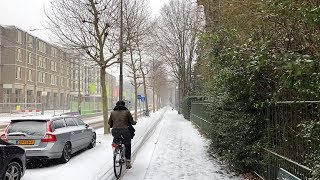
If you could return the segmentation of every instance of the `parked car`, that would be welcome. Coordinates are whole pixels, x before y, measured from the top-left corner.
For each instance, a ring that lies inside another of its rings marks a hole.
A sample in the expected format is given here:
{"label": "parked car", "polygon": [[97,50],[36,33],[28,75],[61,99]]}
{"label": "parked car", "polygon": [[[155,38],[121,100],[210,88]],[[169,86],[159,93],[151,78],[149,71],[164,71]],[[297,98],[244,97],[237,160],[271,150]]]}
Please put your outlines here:
{"label": "parked car", "polygon": [[5,133],[0,138],[5,139],[9,142],[23,147],[26,151],[26,155],[27,159],[60,159],[62,163],[68,162],[71,158],[72,154],[82,149],[95,147],[96,143],[96,134],[93,128],[83,122],[80,118],[67,115],[61,116],[41,117],[29,117],[13,119],[6,129]]}
{"label": "parked car", "polygon": [[0,139],[0,179],[4,180],[15,179],[13,180],[18,180],[23,176],[26,169],[26,157],[25,150],[22,148],[12,144],[6,142]]}

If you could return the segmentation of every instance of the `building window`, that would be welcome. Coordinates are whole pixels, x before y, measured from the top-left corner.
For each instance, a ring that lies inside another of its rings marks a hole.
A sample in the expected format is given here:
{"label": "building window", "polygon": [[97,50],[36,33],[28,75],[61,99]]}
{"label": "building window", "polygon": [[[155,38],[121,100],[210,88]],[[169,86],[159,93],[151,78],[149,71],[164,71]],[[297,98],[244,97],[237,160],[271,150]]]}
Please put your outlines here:
{"label": "building window", "polygon": [[31,48],[33,47],[33,37],[29,35],[28,36],[27,40],[28,38],[28,47]]}
{"label": "building window", "polygon": [[30,51],[28,54],[28,64],[32,65],[32,53]]}
{"label": "building window", "polygon": [[53,71],[57,71],[57,62],[51,61],[51,70]]}
{"label": "building window", "polygon": [[16,79],[22,79],[22,72],[21,67],[16,67]]}
{"label": "building window", "polygon": [[47,82],[46,81],[46,73],[38,71],[38,82],[43,83]]}
{"label": "building window", "polygon": [[38,67],[42,67],[42,68],[46,69],[46,59],[44,57],[40,56],[38,56]]}
{"label": "building window", "polygon": [[53,57],[57,57],[58,55],[58,49],[57,49],[53,47],[51,47],[51,56]]}
{"label": "building window", "polygon": [[57,85],[57,77],[53,75],[51,75],[51,85]]}
{"label": "building window", "polygon": [[43,66],[42,66],[45,70],[46,68],[46,60],[47,59],[43,58]]}
{"label": "building window", "polygon": [[54,71],[54,63],[55,62],[51,61],[51,70]]}
{"label": "building window", "polygon": [[42,78],[42,82],[45,83],[46,83],[46,73],[43,73]]}
{"label": "building window", "polygon": [[69,67],[67,66],[66,65],[67,71],[66,69],[67,75],[67,76],[71,76],[70,75]]}
{"label": "building window", "polygon": [[21,89],[16,89],[15,92],[15,101],[16,103],[20,103],[23,102],[23,98],[22,91]]}
{"label": "building window", "polygon": [[52,74],[51,77],[51,85],[54,85],[54,81],[53,80],[54,76]]}
{"label": "building window", "polygon": [[16,33],[16,38],[17,42],[21,44],[22,42],[22,32],[19,30],[17,30]]}
{"label": "building window", "polygon": [[39,40],[38,43],[38,50],[43,53],[46,53],[46,46],[45,42]]}
{"label": "building window", "polygon": [[12,90],[10,89],[4,89],[3,92],[3,103],[10,103],[11,101]]}
{"label": "building window", "polygon": [[64,85],[64,79],[65,78],[61,77],[60,84],[61,87],[65,86]]}
{"label": "building window", "polygon": [[43,65],[43,57],[39,56],[38,57],[38,67],[42,67]]}
{"label": "building window", "polygon": [[28,81],[32,81],[30,82],[34,81],[32,79],[32,70],[28,70]]}
{"label": "building window", "polygon": [[42,74],[39,70],[38,72],[38,82],[42,82],[43,79]]}
{"label": "building window", "polygon": [[16,54],[16,60],[22,62],[22,54],[21,49],[17,49]]}

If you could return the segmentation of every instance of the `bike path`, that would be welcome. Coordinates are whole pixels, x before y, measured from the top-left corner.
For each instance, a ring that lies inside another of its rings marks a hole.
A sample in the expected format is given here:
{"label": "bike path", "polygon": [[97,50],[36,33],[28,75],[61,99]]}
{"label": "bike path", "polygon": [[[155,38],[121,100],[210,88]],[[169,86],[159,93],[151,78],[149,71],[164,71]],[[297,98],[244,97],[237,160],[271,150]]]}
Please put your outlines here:
{"label": "bike path", "polygon": [[200,135],[200,134],[193,124],[185,119],[175,111],[168,110],[160,123],[157,127],[154,133],[138,152],[134,161],[132,169],[128,170],[122,179],[127,180],[138,179],[136,180],[153,179],[188,179],[193,180],[197,179],[206,180],[212,180],[243,179],[227,171],[225,166],[208,154],[208,141]]}

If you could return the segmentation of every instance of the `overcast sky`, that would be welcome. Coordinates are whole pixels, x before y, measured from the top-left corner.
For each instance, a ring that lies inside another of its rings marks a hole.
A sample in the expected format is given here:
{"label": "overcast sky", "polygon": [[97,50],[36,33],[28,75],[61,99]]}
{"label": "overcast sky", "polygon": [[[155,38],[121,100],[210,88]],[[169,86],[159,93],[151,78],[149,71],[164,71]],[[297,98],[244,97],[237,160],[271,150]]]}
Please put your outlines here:
{"label": "overcast sky", "polygon": [[[46,30],[44,26],[46,21],[44,13],[44,9],[49,7],[51,0],[0,0],[0,25],[13,25],[18,27],[26,31],[34,29],[39,29],[34,31],[29,31],[29,33],[42,39],[50,43],[57,42],[52,39],[50,35],[49,30]],[[149,0],[153,16],[157,15],[161,7],[166,3],[171,0]],[[110,69],[108,69],[108,72],[114,75],[118,74],[119,69],[117,65]]]}
{"label": "overcast sky", "polygon": [[[40,29],[30,33],[43,39],[50,42],[49,33],[45,30],[43,26],[45,23],[44,7],[48,7],[50,4],[50,0],[0,0],[0,25],[14,25],[23,29],[23,30]],[[153,15],[155,15],[160,11],[161,6],[170,0],[149,0]]]}

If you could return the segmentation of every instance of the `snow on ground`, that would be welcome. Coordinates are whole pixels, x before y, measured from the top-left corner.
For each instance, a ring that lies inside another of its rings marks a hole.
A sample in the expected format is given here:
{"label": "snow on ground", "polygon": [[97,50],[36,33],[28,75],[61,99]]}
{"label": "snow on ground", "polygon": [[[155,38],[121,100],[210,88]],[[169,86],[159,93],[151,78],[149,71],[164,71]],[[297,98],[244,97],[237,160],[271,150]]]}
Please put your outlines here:
{"label": "snow on ground", "polygon": [[[97,144],[95,148],[78,153],[66,164],[60,164],[54,161],[50,163],[49,167],[44,167],[36,166],[33,168],[28,168],[22,180],[63,180],[67,179],[78,180],[99,180],[107,170],[113,167],[111,141],[112,143],[112,137],[110,134],[104,135],[103,133],[103,129],[96,130],[97,136]],[[151,117],[139,119],[137,124],[135,127],[136,131],[136,135],[132,141],[133,151],[135,147],[137,147],[140,142],[140,140],[155,121],[164,113],[164,109],[150,115]]]}
{"label": "snow on ground", "polygon": [[[203,138],[194,127],[191,122],[186,120],[174,111],[168,110],[154,132],[133,158],[133,168],[127,171],[125,175],[122,179],[129,180],[139,180],[148,179],[156,180],[169,179],[212,180],[241,179],[227,173],[221,165],[207,154],[207,141]],[[67,179],[78,180],[102,180],[111,179],[105,175],[108,170],[113,178],[113,173],[112,150],[111,146],[112,138],[111,134],[103,135],[103,129],[97,129],[97,146],[92,149],[83,151],[73,156],[69,163],[64,164],[60,164],[55,161],[51,162],[48,167],[41,167],[37,166],[28,168],[22,180],[63,180]],[[159,120],[165,111],[164,108],[148,117],[139,119],[135,128],[137,133],[132,142],[132,152],[136,151],[145,135],[157,120]]]}
{"label": "snow on ground", "polygon": [[167,111],[162,121],[157,128],[154,134],[142,148],[141,148],[136,157],[133,164],[133,168],[126,173],[123,179],[126,180],[130,180],[134,179],[141,180],[145,179],[152,180],[172,179],[177,180],[185,179],[190,180],[214,180],[237,179],[242,179],[240,178],[228,173],[223,169],[225,168],[212,158],[211,158],[207,152],[207,142],[194,127],[191,122],[186,120],[180,115],[178,115],[176,111]]}

